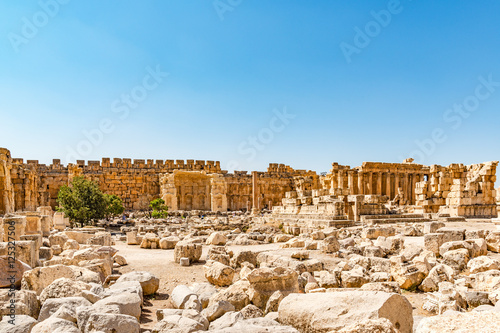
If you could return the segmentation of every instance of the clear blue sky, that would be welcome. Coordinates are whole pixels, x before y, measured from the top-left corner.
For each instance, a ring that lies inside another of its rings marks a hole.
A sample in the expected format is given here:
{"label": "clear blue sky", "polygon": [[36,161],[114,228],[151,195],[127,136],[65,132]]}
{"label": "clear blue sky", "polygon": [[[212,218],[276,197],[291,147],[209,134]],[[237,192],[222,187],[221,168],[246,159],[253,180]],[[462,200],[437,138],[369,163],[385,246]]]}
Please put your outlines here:
{"label": "clear blue sky", "polygon": [[[1,1],[0,9],[0,146],[10,149],[13,156],[48,163],[58,157],[65,163],[78,159],[99,160],[103,157],[220,160],[225,169],[264,170],[270,162],[285,163],[295,168],[328,171],[333,161],[354,166],[366,161],[398,162],[411,155],[425,164],[473,163],[499,159],[500,83],[500,2],[492,0],[475,2],[418,0],[384,1],[297,1],[293,0],[147,1],[68,1],[55,7],[54,0],[34,1]],[[284,112],[294,116],[283,120],[275,116]],[[468,111],[453,108],[465,103]],[[148,72],[159,70],[155,80]],[[89,140],[83,132],[91,133]]]}

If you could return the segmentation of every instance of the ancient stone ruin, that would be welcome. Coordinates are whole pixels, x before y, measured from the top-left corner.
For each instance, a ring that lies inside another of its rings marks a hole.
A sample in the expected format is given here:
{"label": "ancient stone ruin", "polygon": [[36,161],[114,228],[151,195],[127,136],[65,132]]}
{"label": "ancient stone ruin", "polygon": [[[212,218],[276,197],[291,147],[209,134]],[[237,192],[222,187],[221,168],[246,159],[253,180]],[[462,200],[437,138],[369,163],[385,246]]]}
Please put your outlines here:
{"label": "ancient stone ruin", "polygon": [[[281,332],[285,333],[340,332],[345,333],[497,332],[500,318],[500,220],[498,214],[500,191],[495,189],[497,161],[472,165],[426,166],[407,160],[402,163],[366,163],[354,168],[333,163],[330,172],[323,175],[278,164],[270,164],[266,172],[221,171],[219,162],[138,160],[120,159],[83,162],[63,166],[56,159],[51,166],[12,158],[8,149],[0,149],[0,332],[140,333],[197,332],[239,333]],[[116,194],[123,199],[127,209],[123,217],[98,221],[97,225],[76,228],[63,213],[56,211],[58,189],[79,175],[96,181],[105,193]],[[153,218],[144,210],[151,200],[162,197],[169,208],[167,218]]]}

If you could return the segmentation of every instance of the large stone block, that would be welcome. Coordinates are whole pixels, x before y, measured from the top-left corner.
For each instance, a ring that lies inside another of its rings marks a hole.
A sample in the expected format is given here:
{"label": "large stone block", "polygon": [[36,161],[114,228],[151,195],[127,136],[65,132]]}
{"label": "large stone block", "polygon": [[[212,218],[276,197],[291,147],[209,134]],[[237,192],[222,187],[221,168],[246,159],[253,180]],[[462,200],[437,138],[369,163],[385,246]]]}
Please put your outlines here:
{"label": "large stone block", "polygon": [[219,262],[214,262],[204,266],[204,270],[205,278],[211,283],[217,286],[222,287],[228,286],[232,284],[234,275],[235,273],[234,269],[226,265]]}
{"label": "large stone block", "polygon": [[24,213],[20,213],[26,217],[26,224],[25,233],[29,235],[30,234],[42,234],[41,219],[41,214],[38,212],[22,212]]}
{"label": "large stone block", "polygon": [[[38,259],[37,254],[35,241],[15,241],[15,259],[19,260],[25,263],[31,267],[36,267]],[[0,256],[8,256],[10,251],[9,248],[9,243],[3,241],[0,245]]]}
{"label": "large stone block", "polygon": [[[12,311],[15,315],[27,315],[37,319],[40,309],[40,305],[37,299],[36,293],[32,291],[24,290],[16,291],[13,298],[9,289],[0,289],[0,319],[4,316],[10,315]],[[15,300],[14,301],[15,306],[11,306],[11,300]]]}
{"label": "large stone block", "polygon": [[62,231],[66,229],[66,219],[63,212],[55,212],[53,216],[53,224],[55,229],[59,231]]}
{"label": "large stone block", "polygon": [[182,241],[176,244],[174,251],[174,261],[179,264],[181,258],[189,258],[190,262],[198,262],[202,254],[202,244],[191,243]]}
{"label": "large stone block", "polygon": [[436,233],[438,229],[445,227],[445,224],[442,222],[432,221],[430,222],[424,222],[424,234],[435,233]]}
{"label": "large stone block", "polygon": [[24,272],[32,269],[28,265],[18,260],[8,256],[0,256],[0,288],[9,288],[13,285],[18,289],[21,285],[21,280]]}
{"label": "large stone block", "polygon": [[47,237],[50,235],[51,225],[51,217],[47,215],[42,215],[41,218],[41,230],[43,237]]}
{"label": "large stone block", "polygon": [[39,295],[46,287],[59,278],[68,278],[89,283],[91,282],[100,284],[101,280],[99,274],[83,267],[59,265],[53,265],[55,266],[42,267],[38,267],[32,270],[25,272],[21,284],[23,290],[33,290]]}
{"label": "large stone block", "polygon": [[139,240],[137,238],[137,231],[130,231],[126,233],[127,241],[127,245],[137,245],[139,244]]}
{"label": "large stone block", "polygon": [[95,236],[95,234],[93,233],[82,232],[76,231],[72,231],[68,230],[63,232],[69,239],[72,239],[76,241],[80,244],[87,244],[88,240]]}
{"label": "large stone block", "polygon": [[500,231],[491,231],[486,238],[486,241],[488,250],[493,252],[500,253]]}
{"label": "large stone block", "polygon": [[496,311],[480,311],[482,312],[473,311],[465,313],[455,311],[450,313],[422,319],[419,323],[415,331],[417,333],[433,333],[437,332],[442,333],[449,333],[462,332],[475,333],[498,332],[498,324],[500,321],[500,312]]}
{"label": "large stone block", "polygon": [[25,234],[26,222],[26,218],[23,216],[13,216],[9,217],[3,217],[3,242],[15,241],[19,241],[21,236]]}
{"label": "large stone block", "polygon": [[445,227],[437,230],[437,233],[442,233],[443,235],[443,243],[449,242],[452,241],[463,241],[465,238],[465,229],[459,228],[451,228]]}
{"label": "large stone block", "polygon": [[376,239],[379,237],[388,237],[395,236],[395,230],[393,227],[387,226],[383,226],[385,227],[369,227],[363,228],[361,236],[362,238],[371,239]]}
{"label": "large stone block", "polygon": [[413,326],[412,307],[409,301],[402,295],[375,291],[340,291],[342,292],[302,294],[290,294],[281,301],[278,310],[279,322],[286,325],[291,325],[303,333],[324,333],[337,331],[350,325],[372,319],[386,318],[402,333],[411,333]]}
{"label": "large stone block", "polygon": [[429,233],[424,235],[424,246],[425,250],[433,252],[435,255],[439,255],[439,250],[444,241],[443,242],[444,236],[444,234],[440,233]]}
{"label": "large stone block", "polygon": [[252,270],[245,278],[250,282],[250,286],[248,289],[248,294],[252,303],[263,310],[265,309],[267,302],[273,293],[279,290],[285,295],[299,292],[298,275],[296,271],[289,268],[277,267],[273,268],[261,268]]}
{"label": "large stone block", "polygon": [[43,239],[41,234],[32,234],[28,235],[25,235],[21,236],[21,240],[24,241],[33,241],[35,244],[35,258],[37,264],[40,257],[39,252],[39,251],[43,244]]}
{"label": "large stone block", "polygon": [[130,272],[123,275],[115,282],[118,283],[129,281],[136,281],[140,283],[143,290],[143,295],[152,295],[158,290],[159,286],[159,279],[151,273],[143,271],[136,272]]}

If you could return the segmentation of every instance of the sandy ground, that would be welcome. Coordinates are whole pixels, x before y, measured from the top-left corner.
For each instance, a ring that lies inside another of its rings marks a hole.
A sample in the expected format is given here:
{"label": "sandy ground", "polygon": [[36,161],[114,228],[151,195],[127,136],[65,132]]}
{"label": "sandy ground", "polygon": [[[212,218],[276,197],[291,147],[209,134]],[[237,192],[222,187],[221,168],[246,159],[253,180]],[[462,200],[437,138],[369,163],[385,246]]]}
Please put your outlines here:
{"label": "sandy ground", "polygon": [[[203,267],[209,247],[204,246],[201,262],[187,267],[183,267],[174,263],[173,250],[160,250],[142,249],[138,246],[129,246],[122,242],[118,242],[114,247],[127,259],[128,265],[117,269],[122,273],[133,271],[149,271],[160,279],[160,286],[156,295],[145,298],[145,303],[141,320],[142,332],[152,328],[156,322],[156,309],[172,308],[169,296],[174,287],[180,284],[190,285],[196,282],[207,282],[203,273]],[[234,252],[244,249],[255,251],[270,251],[278,254],[289,255],[298,249],[279,249],[279,244],[265,244],[261,245],[241,246],[228,246]],[[410,301],[414,309],[414,316],[418,317],[431,315],[421,308],[425,297],[424,293],[403,291],[403,295]],[[446,227],[458,227],[470,230],[479,229],[496,230],[495,225],[481,220],[476,221],[447,223]],[[325,268],[332,268],[335,261],[331,256],[315,251],[310,251],[311,257],[321,260],[325,263]],[[423,247],[424,243],[423,237],[405,237],[405,243],[419,245]]]}
{"label": "sandy ground", "polygon": [[[153,297],[145,297],[145,302],[141,319],[141,328],[144,330],[151,329],[156,323],[156,309],[173,308],[168,296],[176,286],[181,284],[190,285],[196,282],[200,283],[208,281],[204,278],[203,267],[206,257],[208,251],[208,247],[204,246],[201,261],[186,268],[174,263],[174,250],[161,250],[143,249],[138,246],[129,246],[122,242],[117,242],[114,247],[119,250],[119,254],[123,255],[127,259],[128,265],[118,269],[119,272],[124,273],[135,271],[147,271],[157,276],[160,280],[160,286],[157,294]],[[264,245],[240,246],[230,246],[229,248],[235,252],[242,249],[248,249],[254,251],[270,251],[279,249],[279,244],[262,244]]]}

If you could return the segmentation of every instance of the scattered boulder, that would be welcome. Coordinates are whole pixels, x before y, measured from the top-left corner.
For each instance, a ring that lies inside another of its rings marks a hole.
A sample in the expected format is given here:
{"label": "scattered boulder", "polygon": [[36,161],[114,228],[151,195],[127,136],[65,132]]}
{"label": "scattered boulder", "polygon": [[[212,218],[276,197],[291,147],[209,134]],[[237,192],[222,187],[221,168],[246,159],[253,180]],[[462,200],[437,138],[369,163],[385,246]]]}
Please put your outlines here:
{"label": "scattered boulder", "polygon": [[44,288],[40,295],[40,302],[43,304],[47,299],[52,298],[75,297],[81,297],[83,292],[91,289],[91,285],[87,283],[63,277],[53,281],[51,284]]}
{"label": "scattered boulder", "polygon": [[85,332],[95,332],[112,333],[116,332],[125,333],[140,333],[140,325],[138,321],[135,317],[128,315],[122,314],[98,313],[94,313],[90,315],[85,328]]}
{"label": "scattered boulder", "polygon": [[185,309],[192,308],[197,309],[201,312],[202,307],[201,303],[198,298],[198,295],[195,293],[188,287],[184,285],[177,285],[173,290],[171,296],[171,300],[174,306],[178,309]]}
{"label": "scattered boulder", "polygon": [[165,237],[160,239],[159,244],[160,244],[160,248],[163,249],[167,250],[170,249],[174,249],[176,245],[180,240],[178,237],[174,236],[168,236],[170,237]]}
{"label": "scattered boulder", "polygon": [[420,321],[415,331],[417,333],[432,333],[436,332],[443,333],[449,333],[462,332],[475,333],[494,332],[498,331],[498,323],[500,320],[500,312],[492,311],[477,312],[475,311],[465,313],[461,313],[456,311],[452,311],[441,315],[425,318]]}
{"label": "scattered boulder", "polygon": [[201,257],[202,253],[202,244],[190,243],[185,241],[181,241],[176,244],[174,251],[174,261],[179,264],[180,258],[189,258],[190,262],[198,262]]}
{"label": "scattered boulder", "polygon": [[207,318],[209,322],[211,322],[219,318],[226,313],[235,311],[235,309],[234,305],[233,305],[227,301],[216,301],[211,304],[205,309],[202,311],[202,315],[206,317]]}
{"label": "scattered boulder", "polygon": [[70,321],[54,317],[52,317],[37,324],[32,328],[31,333],[49,333],[54,332],[54,333],[58,332],[71,333],[81,333],[81,330],[77,327],[75,323]]}
{"label": "scattered boulder", "polygon": [[53,315],[59,308],[63,306],[67,306],[75,312],[77,307],[82,306],[93,306],[89,301],[82,297],[64,297],[62,298],[51,298],[46,300],[42,306],[40,310],[40,314],[38,318],[39,321],[42,322]]}
{"label": "scattered boulder", "polygon": [[498,270],[500,266],[499,262],[496,260],[490,257],[486,256],[480,256],[471,260],[467,263],[467,267],[472,274],[483,272],[490,270]]}
{"label": "scattered boulder", "polygon": [[147,233],[142,239],[140,245],[141,248],[150,249],[156,249],[160,248],[160,243],[159,245],[160,240],[158,236],[156,234],[152,233]]}
{"label": "scattered boulder", "polygon": [[241,267],[242,263],[246,262],[249,263],[255,267],[257,266],[257,259],[258,253],[253,251],[247,250],[243,250],[236,252],[231,259],[230,264],[233,268],[237,268]]}
{"label": "scattered boulder", "polygon": [[136,272],[130,272],[123,275],[118,278],[116,282],[117,283],[128,281],[136,281],[141,284],[142,290],[144,295],[150,295],[155,294],[159,287],[159,279],[151,273],[144,271],[138,271]]}
{"label": "scattered boulder", "polygon": [[225,245],[227,242],[227,237],[223,234],[219,232],[214,232],[207,238],[206,243],[208,245]]}
{"label": "scattered boulder", "polygon": [[9,288],[13,285],[17,288],[21,287],[21,282],[24,272],[31,270],[31,267],[21,261],[17,259],[12,260],[7,256],[0,256],[0,288]]}
{"label": "scattered boulder", "polygon": [[101,279],[99,274],[83,267],[60,265],[58,265],[43,267],[38,267],[24,273],[22,281],[21,280],[22,289],[29,290],[34,290],[39,295],[46,287],[59,278],[67,278],[88,283],[101,283]]}
{"label": "scattered boulder", "polygon": [[338,240],[335,236],[329,236],[324,239],[318,243],[318,249],[325,253],[335,253],[339,251],[340,247]]}
{"label": "scattered boulder", "polygon": [[264,315],[263,311],[259,308],[252,304],[248,304],[250,305],[245,306],[240,312],[243,316],[245,319],[254,318],[263,317]]}
{"label": "scattered boulder", "polygon": [[13,319],[9,316],[4,316],[0,324],[0,332],[5,333],[28,333],[32,331],[32,328],[39,322],[35,319],[27,315],[16,315]]}
{"label": "scattered boulder", "polygon": [[406,298],[398,294],[373,291],[343,291],[331,293],[291,294],[284,298],[279,306],[278,314],[280,323],[293,326],[301,332],[324,332],[337,331],[349,326],[369,319],[386,318],[402,333],[411,333],[413,326],[412,307]]}
{"label": "scattered boulder", "polygon": [[274,268],[261,268],[253,270],[246,278],[249,281],[250,285],[248,289],[248,295],[252,304],[264,310],[271,295],[278,290],[282,292],[285,295],[299,292],[298,277],[298,273],[292,269],[280,267],[276,267]]}
{"label": "scattered boulder", "polygon": [[204,270],[205,278],[211,283],[217,286],[222,287],[228,286],[232,284],[234,275],[235,273],[234,269],[230,267],[219,262],[216,261],[204,266]]}
{"label": "scattered boulder", "polygon": [[125,258],[121,255],[116,254],[116,255],[113,256],[114,263],[118,264],[120,266],[126,266],[128,264]]}
{"label": "scattered boulder", "polygon": [[102,308],[113,306],[117,306],[119,309],[119,313],[131,316],[139,319],[141,315],[141,299],[136,293],[128,292],[123,292],[125,293],[116,294],[105,298],[94,303],[93,308],[103,307]]}
{"label": "scattered boulder", "polygon": [[487,248],[488,250],[493,252],[500,253],[500,231],[496,230],[495,231],[491,231],[486,238]]}
{"label": "scattered boulder", "polygon": [[[240,310],[250,303],[250,298],[248,294],[248,291],[250,287],[250,283],[246,280],[241,280],[234,283],[226,289],[222,290],[217,293],[210,299],[209,306],[215,302],[222,300],[228,301],[230,303],[234,306],[236,311]],[[174,294],[172,292],[172,299],[174,298]]]}

